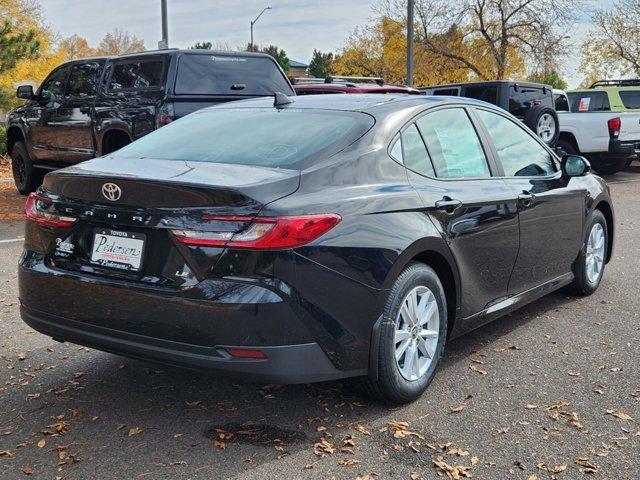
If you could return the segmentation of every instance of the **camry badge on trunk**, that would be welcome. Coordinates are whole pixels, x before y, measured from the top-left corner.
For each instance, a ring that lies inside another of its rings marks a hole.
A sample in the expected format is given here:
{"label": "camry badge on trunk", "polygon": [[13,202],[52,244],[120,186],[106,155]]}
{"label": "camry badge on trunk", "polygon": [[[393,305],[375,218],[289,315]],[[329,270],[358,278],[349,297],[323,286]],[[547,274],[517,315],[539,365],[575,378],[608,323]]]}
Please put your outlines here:
{"label": "camry badge on trunk", "polygon": [[113,183],[109,182],[102,185],[102,193],[105,198],[111,201],[116,201],[120,199],[122,193],[120,187]]}

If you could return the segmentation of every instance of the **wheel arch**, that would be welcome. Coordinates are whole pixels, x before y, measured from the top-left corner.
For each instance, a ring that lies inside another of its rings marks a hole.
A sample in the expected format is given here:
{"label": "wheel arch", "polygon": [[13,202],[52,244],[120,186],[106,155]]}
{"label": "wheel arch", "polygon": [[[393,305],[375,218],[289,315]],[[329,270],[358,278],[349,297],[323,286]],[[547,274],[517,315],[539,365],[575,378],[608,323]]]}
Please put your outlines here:
{"label": "wheel arch", "polygon": [[8,127],[6,133],[6,138],[7,154],[10,156],[14,146],[18,141],[24,141],[26,137],[25,137],[24,133],[20,127],[14,125]]}
{"label": "wheel arch", "polygon": [[577,140],[575,136],[572,132],[566,131],[561,131],[558,141],[565,141],[572,144],[574,148],[575,148],[577,153],[580,153],[580,149],[578,145]]}
{"label": "wheel arch", "polygon": [[613,210],[609,202],[603,199],[596,204],[593,210],[597,210],[601,212],[604,216],[606,220],[607,226],[607,251],[606,264],[611,260],[612,254],[614,238],[614,229],[615,231],[614,221]]}
{"label": "wheel arch", "polygon": [[132,136],[126,129],[115,127],[103,132],[100,139],[100,155],[105,155],[114,151],[132,142]]}

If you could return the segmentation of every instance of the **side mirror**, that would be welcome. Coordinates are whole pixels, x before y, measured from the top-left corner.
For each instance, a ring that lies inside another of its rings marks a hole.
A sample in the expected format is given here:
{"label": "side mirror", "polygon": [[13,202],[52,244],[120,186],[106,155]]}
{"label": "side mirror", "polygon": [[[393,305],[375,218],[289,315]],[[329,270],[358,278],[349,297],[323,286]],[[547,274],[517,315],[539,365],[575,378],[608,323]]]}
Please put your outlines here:
{"label": "side mirror", "polygon": [[34,93],[33,88],[31,85],[22,85],[17,87],[16,94],[17,98],[26,99],[26,100],[30,100],[34,97]]}
{"label": "side mirror", "polygon": [[576,155],[563,155],[561,161],[561,166],[563,174],[567,177],[577,177],[585,175],[591,171],[591,166],[588,160],[582,156]]}

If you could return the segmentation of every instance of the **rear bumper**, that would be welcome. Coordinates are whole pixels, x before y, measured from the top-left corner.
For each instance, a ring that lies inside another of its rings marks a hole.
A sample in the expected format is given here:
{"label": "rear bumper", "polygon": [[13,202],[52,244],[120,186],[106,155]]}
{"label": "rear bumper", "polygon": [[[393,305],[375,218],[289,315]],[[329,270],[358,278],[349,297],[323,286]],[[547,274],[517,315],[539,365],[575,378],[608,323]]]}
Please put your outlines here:
{"label": "rear bumper", "polygon": [[266,355],[266,359],[259,360],[234,358],[227,354],[221,346],[206,347],[154,338],[108,329],[29,309],[21,306],[21,318],[32,328],[59,341],[66,341],[129,357],[153,361],[164,364],[214,371],[252,381],[289,384],[308,383],[338,379],[366,373],[342,371],[336,369],[329,360],[317,343],[277,346],[257,347]]}
{"label": "rear bumper", "polygon": [[[35,329],[58,340],[68,341],[115,353],[169,364],[228,372],[251,380],[281,383],[307,383],[367,374],[371,325],[364,317],[354,316],[354,305],[371,305],[376,292],[319,266],[308,264],[308,280],[300,281],[293,275],[285,280],[269,276],[209,278],[190,288],[171,288],[152,286],[55,268],[39,252],[24,250],[18,270],[20,304],[24,321]],[[240,359],[230,356],[222,347],[256,348],[266,354],[267,360]],[[354,320],[352,324],[342,323],[342,318]],[[345,292],[336,299],[336,291]],[[332,287],[319,289],[318,284]]]}
{"label": "rear bumper", "polygon": [[608,156],[627,159],[637,154],[637,150],[636,146],[640,148],[640,141],[636,142],[622,141],[618,139],[610,139],[609,144]]}

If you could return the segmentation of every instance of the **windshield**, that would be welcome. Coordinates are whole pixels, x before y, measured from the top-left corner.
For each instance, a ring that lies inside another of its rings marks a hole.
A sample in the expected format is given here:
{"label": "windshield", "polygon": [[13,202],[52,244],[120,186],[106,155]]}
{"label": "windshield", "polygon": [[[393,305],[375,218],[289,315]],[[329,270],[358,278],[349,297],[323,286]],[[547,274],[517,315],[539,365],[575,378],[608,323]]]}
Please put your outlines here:
{"label": "windshield", "polygon": [[200,95],[224,95],[253,96],[272,95],[276,92],[281,92],[287,94],[293,94],[293,90],[273,59],[266,57],[253,57],[225,55],[184,54],[179,58],[175,90],[175,94]]}
{"label": "windshield", "polygon": [[363,135],[374,123],[373,118],[363,113],[317,110],[230,108],[213,108],[196,112],[157,130],[126,146],[117,152],[119,156],[134,158],[144,158],[185,161],[197,161],[278,167],[289,166],[311,157],[332,155]]}

